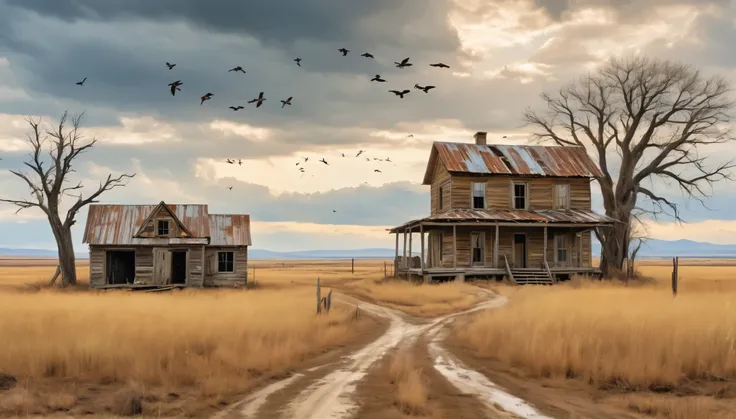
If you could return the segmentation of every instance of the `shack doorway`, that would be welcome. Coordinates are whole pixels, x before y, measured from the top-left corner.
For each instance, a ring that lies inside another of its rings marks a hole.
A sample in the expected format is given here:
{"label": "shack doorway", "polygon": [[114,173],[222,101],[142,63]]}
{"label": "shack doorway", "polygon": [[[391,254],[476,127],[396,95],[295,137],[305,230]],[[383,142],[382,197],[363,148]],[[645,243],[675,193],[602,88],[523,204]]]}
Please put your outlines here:
{"label": "shack doorway", "polygon": [[106,283],[111,285],[122,284],[133,284],[135,279],[135,251],[106,251]]}
{"label": "shack doorway", "polygon": [[186,270],[187,262],[187,251],[172,251],[171,265],[171,284],[186,284],[187,268]]}

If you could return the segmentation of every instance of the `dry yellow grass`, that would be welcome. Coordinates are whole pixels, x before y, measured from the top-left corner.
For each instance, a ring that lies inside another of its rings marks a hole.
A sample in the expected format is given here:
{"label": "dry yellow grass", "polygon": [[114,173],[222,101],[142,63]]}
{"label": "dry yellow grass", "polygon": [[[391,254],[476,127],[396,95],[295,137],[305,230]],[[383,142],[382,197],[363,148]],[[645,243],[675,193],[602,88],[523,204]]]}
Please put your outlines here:
{"label": "dry yellow grass", "polygon": [[478,303],[484,297],[477,288],[469,284],[452,282],[428,285],[412,283],[404,280],[371,280],[367,279],[344,284],[341,290],[362,299],[376,302],[382,305],[400,310],[412,315],[423,317],[434,317],[467,309]]}
{"label": "dry yellow grass", "polygon": [[396,387],[396,398],[395,402],[400,411],[409,415],[425,415],[428,411],[428,391],[422,375],[421,369],[415,367],[414,361],[411,355],[407,351],[402,351],[392,355],[388,370],[390,380]]}

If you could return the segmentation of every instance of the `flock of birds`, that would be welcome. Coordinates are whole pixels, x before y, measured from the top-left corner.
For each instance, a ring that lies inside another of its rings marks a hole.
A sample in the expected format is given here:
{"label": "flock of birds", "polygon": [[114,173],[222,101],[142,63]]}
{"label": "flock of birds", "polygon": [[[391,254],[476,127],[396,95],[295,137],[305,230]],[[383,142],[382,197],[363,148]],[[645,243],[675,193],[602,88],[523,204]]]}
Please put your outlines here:
{"label": "flock of birds", "polygon": [[[258,96],[248,101],[247,104],[254,104],[256,108],[260,108],[267,99],[264,95],[264,92],[260,92]],[[176,92],[181,90],[183,84],[182,80],[176,80],[168,84],[169,89],[172,96],[176,96]],[[395,66],[400,69],[404,69],[415,65],[410,62],[410,56],[400,61],[394,62]],[[396,90],[395,88],[387,91],[402,99],[412,91],[408,89]],[[297,162],[296,166],[303,175],[306,171],[304,166],[309,161],[309,157],[302,157],[303,161]],[[413,88],[427,93],[431,90],[436,88],[436,86],[428,85],[423,86],[417,83]],[[213,93],[209,92],[200,97],[200,106],[213,98]],[[385,83],[387,81],[379,74],[374,75],[369,82]],[[285,99],[281,100],[281,108],[292,105],[293,96],[291,96]],[[430,67],[444,69],[448,69],[451,67],[441,62],[429,64]],[[246,74],[246,70],[239,65],[227,71]],[[341,48],[337,50],[344,58],[352,51],[345,48]],[[241,105],[233,105],[228,107],[233,111],[238,111],[246,108]],[[293,60],[298,67],[302,67],[302,58],[296,56]],[[359,56],[369,59],[375,59],[374,55],[366,52]],[[169,70],[173,70],[177,63],[166,62],[165,64]],[[372,161],[391,162],[390,158],[383,159],[374,157]],[[82,87],[87,80],[87,76],[83,79],[75,84]],[[366,152],[360,149],[354,158],[358,158]],[[330,165],[324,157],[318,161],[328,166]],[[229,164],[235,164],[236,160],[229,158],[225,161]],[[237,160],[237,164],[242,166],[242,158]],[[378,169],[374,169],[374,173],[383,173]],[[371,158],[365,157],[367,161],[371,162]],[[228,190],[232,190],[233,186],[228,186]],[[341,157],[346,157],[343,152]],[[407,137],[413,137],[412,134]]]}

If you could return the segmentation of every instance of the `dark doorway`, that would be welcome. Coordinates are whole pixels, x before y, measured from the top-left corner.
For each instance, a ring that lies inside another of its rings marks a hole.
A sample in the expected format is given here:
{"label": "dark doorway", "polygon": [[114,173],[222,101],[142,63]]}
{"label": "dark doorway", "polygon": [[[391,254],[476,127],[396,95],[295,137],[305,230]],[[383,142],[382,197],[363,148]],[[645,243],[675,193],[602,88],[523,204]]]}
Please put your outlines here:
{"label": "dark doorway", "polygon": [[106,284],[133,284],[135,277],[135,251],[106,251]]}
{"label": "dark doorway", "polygon": [[172,251],[172,255],[171,284],[186,284],[187,271],[186,267],[187,257],[187,251]]}
{"label": "dark doorway", "polygon": [[526,234],[520,233],[516,233],[514,236],[514,263],[516,268],[527,268],[527,259],[526,238]]}

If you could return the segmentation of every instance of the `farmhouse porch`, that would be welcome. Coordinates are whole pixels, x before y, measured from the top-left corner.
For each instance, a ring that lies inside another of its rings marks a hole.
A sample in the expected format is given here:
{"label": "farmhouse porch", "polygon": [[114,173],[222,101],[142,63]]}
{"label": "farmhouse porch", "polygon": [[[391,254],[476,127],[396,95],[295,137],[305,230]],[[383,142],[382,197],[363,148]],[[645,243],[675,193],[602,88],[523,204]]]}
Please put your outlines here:
{"label": "farmhouse porch", "polygon": [[[452,210],[406,223],[389,231],[396,235],[395,271],[397,275],[410,276],[418,275],[426,281],[442,278],[454,278],[461,281],[468,277],[504,277],[516,283],[552,283],[575,274],[595,275],[601,272],[592,266],[591,233],[594,229],[609,226],[614,222],[610,218],[586,211],[572,210],[519,211],[507,210]],[[411,249],[416,247],[416,234],[419,241],[419,257],[412,257]]]}

